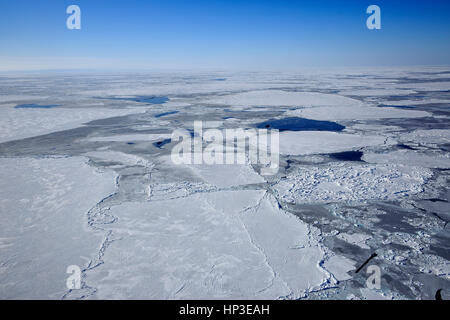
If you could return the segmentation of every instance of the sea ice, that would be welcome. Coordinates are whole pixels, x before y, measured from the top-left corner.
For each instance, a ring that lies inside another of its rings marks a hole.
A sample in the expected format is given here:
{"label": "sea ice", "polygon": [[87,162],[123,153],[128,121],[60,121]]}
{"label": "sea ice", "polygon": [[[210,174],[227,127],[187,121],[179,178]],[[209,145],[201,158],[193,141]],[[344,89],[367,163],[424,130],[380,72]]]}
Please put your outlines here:
{"label": "sea ice", "polygon": [[115,174],[94,169],[87,164],[87,159],[81,157],[59,158],[36,159],[24,158],[16,159],[0,158],[0,171],[3,177],[9,177],[0,180],[0,229],[1,247],[0,298],[5,299],[60,299],[67,290],[66,280],[71,275],[66,273],[67,266],[76,265],[82,269],[96,253],[104,235],[100,232],[94,232],[87,225],[87,212],[100,201],[115,191]]}
{"label": "sea ice", "polygon": [[118,222],[110,226],[117,241],[110,245],[103,258],[104,264],[88,272],[86,282],[97,289],[94,298],[123,299],[184,299],[271,299],[288,296],[295,298],[320,285],[326,280],[327,276],[317,265],[323,254],[309,234],[307,225],[295,217],[276,208],[263,191],[248,190],[199,193],[178,199],[153,201],[146,203],[131,202],[112,207],[110,213],[118,218]]}
{"label": "sea ice", "polygon": [[349,201],[361,202],[367,200],[390,200],[399,199],[423,192],[423,186],[432,176],[432,172],[428,169],[417,167],[390,164],[374,165],[365,164],[357,165],[347,165],[339,163],[313,167],[299,166],[274,187],[280,199],[287,202],[306,203],[315,203]]}
{"label": "sea ice", "polygon": [[292,107],[297,106],[309,107],[316,106],[340,106],[344,105],[351,106],[356,106],[362,104],[357,100],[345,97],[339,95],[308,92],[292,92],[277,90],[262,90],[260,91],[253,91],[229,95],[219,96],[205,101],[206,103],[213,104],[218,104],[238,106],[288,106]]}
{"label": "sea ice", "polygon": [[289,132],[280,132],[280,153],[288,155],[304,155],[320,153],[332,153],[357,149],[364,147],[382,145],[386,142],[386,138],[381,136],[362,135],[341,133],[319,131],[309,131]]}
{"label": "sea ice", "polygon": [[295,116],[318,120],[331,120],[335,121],[340,120],[362,120],[396,118],[418,118],[430,116],[432,115],[426,111],[406,110],[395,108],[384,108],[369,106],[341,106],[337,107],[319,107],[290,110],[285,113],[288,116]]}
{"label": "sea ice", "polygon": [[89,108],[63,108],[41,109],[17,109],[12,106],[7,106],[3,105],[0,109],[0,142],[16,140],[46,134],[53,132],[71,129],[81,126],[82,124],[93,120],[142,112],[144,110],[135,108],[125,109]]}
{"label": "sea ice", "polygon": [[363,160],[369,163],[378,163],[411,165],[413,166],[429,168],[450,168],[450,156],[448,153],[444,154],[440,154],[436,152],[434,154],[430,152],[425,153],[417,151],[407,150],[399,150],[390,152],[378,153],[368,152],[363,155],[362,160]]}

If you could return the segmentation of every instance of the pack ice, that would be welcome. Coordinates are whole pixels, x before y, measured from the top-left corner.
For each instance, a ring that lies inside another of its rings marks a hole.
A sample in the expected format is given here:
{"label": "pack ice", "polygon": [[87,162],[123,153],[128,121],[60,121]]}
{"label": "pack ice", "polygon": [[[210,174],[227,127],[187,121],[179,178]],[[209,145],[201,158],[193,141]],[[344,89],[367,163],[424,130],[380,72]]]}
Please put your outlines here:
{"label": "pack ice", "polygon": [[[0,78],[0,263],[0,299],[425,299],[433,299],[436,291],[442,289],[443,296],[450,289],[449,236],[449,119],[448,67],[424,68],[355,69],[275,73],[243,73],[217,72],[113,74],[108,75],[70,74],[72,81],[64,81],[68,75],[6,75]],[[231,128],[254,129],[261,123],[282,122],[293,118],[312,125],[280,131],[280,169],[272,176],[261,175],[261,167],[254,163],[226,165],[174,164],[171,160],[171,134],[176,128],[192,131],[194,121],[204,121],[206,128],[224,129]],[[380,288],[367,286],[367,266],[357,273],[357,269],[372,255],[369,265],[381,268]],[[67,287],[68,266],[78,266],[81,271],[78,288]],[[25,105],[53,107],[16,107]],[[334,126],[320,127],[325,122]]]}

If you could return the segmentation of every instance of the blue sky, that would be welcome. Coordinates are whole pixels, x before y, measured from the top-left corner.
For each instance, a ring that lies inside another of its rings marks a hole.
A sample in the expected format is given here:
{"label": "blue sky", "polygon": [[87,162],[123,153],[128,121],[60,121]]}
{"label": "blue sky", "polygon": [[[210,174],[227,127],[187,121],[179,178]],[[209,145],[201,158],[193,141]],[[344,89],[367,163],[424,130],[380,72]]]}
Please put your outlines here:
{"label": "blue sky", "polygon": [[[450,65],[450,1],[441,0],[421,1],[384,1],[344,0],[338,1],[240,0],[184,0],[141,1],[133,0],[0,0],[0,70],[96,68],[103,69],[197,69],[289,70],[307,67],[416,65]],[[66,8],[73,3],[80,6],[82,14],[82,30],[68,30],[66,26]],[[382,30],[368,30],[366,26],[366,7],[375,3],[381,8]]]}

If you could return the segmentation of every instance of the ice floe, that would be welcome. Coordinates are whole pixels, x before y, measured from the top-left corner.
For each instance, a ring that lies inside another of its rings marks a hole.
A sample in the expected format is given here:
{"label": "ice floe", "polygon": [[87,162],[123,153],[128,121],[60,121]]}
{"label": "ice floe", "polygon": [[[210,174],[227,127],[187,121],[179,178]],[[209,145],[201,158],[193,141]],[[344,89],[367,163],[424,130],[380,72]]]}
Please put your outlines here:
{"label": "ice floe", "polygon": [[444,154],[440,154],[436,152],[433,153],[429,152],[425,153],[417,151],[407,150],[400,150],[396,151],[380,153],[368,152],[363,155],[362,160],[370,163],[374,163],[399,164],[430,168],[450,168],[450,156],[448,153]]}
{"label": "ice floe", "polygon": [[123,165],[132,166],[137,166],[150,167],[152,166],[152,162],[140,156],[132,155],[125,153],[116,151],[104,150],[95,151],[89,152],[84,154],[85,156],[112,162],[117,162]]}
{"label": "ice floe", "polygon": [[[326,280],[327,274],[317,266],[323,254],[309,234],[307,225],[296,218],[276,208],[263,191],[226,191],[192,195],[188,197],[171,200],[152,201],[147,203],[128,202],[112,208],[110,213],[118,217],[118,222],[111,226],[115,236],[121,240],[111,243],[103,258],[105,264],[87,273],[86,282],[97,289],[95,298],[199,299],[254,299],[290,297],[299,297],[309,290],[319,286]],[[128,248],[133,248],[132,255]]]}
{"label": "ice floe", "polygon": [[400,135],[399,139],[403,142],[411,142],[417,144],[430,144],[434,145],[439,144],[445,144],[450,143],[450,130],[446,129],[433,129],[431,130],[417,130],[407,133]]}
{"label": "ice floe", "polygon": [[87,139],[88,141],[97,142],[125,142],[148,141],[153,141],[163,139],[167,139],[171,137],[170,133],[163,133],[159,134],[138,134],[122,135],[118,135],[102,137],[91,137]]}
{"label": "ice floe", "polygon": [[362,135],[330,132],[320,131],[322,132],[312,131],[286,132],[280,132],[280,153],[288,155],[304,155],[320,153],[331,153],[358,149],[364,147],[382,145],[386,142],[386,138],[381,136]]}
{"label": "ice floe", "polygon": [[342,256],[336,255],[332,256],[332,257],[325,261],[324,266],[330,273],[332,273],[336,280],[341,281],[347,280],[353,278],[347,273],[350,271],[355,269],[355,262]]}
{"label": "ice floe", "polygon": [[388,200],[399,199],[423,192],[423,186],[432,175],[431,171],[425,168],[391,164],[373,165],[366,164],[356,165],[345,165],[340,163],[318,167],[298,166],[294,171],[290,172],[286,179],[281,180],[274,188],[280,198],[285,202],[306,203],[334,202],[345,201]]}
{"label": "ice floe", "polygon": [[352,244],[359,246],[361,248],[366,249],[370,249],[370,247],[365,244],[365,241],[371,238],[369,235],[361,234],[354,233],[354,234],[343,233],[339,233],[336,237],[349,243]]}
{"label": "ice floe", "polygon": [[318,120],[364,120],[373,119],[400,118],[418,118],[430,116],[432,115],[426,111],[406,110],[395,108],[385,108],[366,106],[340,106],[338,107],[324,107],[306,108],[290,110],[285,113],[288,116],[295,116]]}
{"label": "ice floe", "polygon": [[71,129],[81,126],[82,124],[93,120],[142,112],[142,109],[118,109],[96,108],[63,108],[41,109],[16,109],[11,106],[2,106],[0,109],[0,142],[15,140],[46,134],[53,132]]}
{"label": "ice floe", "polygon": [[193,165],[189,166],[194,173],[200,177],[207,183],[215,186],[219,188],[226,188],[243,185],[263,183],[266,181],[248,165],[229,164],[227,165]]}
{"label": "ice floe", "polygon": [[67,290],[66,280],[71,275],[66,273],[66,269],[72,265],[77,265],[82,269],[96,253],[105,234],[88,229],[86,213],[100,201],[115,191],[115,174],[111,172],[102,172],[89,166],[86,159],[81,157],[66,158],[32,159],[28,158],[14,159],[0,158],[0,171],[3,177],[0,181],[0,236],[2,244],[0,251],[2,263],[0,275],[0,298],[5,299],[60,299]]}

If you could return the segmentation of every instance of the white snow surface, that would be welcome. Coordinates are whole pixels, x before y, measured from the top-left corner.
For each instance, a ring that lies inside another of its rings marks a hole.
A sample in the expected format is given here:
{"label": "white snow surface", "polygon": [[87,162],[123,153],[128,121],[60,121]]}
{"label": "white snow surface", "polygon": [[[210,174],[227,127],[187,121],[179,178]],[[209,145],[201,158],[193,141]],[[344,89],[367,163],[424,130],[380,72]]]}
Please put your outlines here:
{"label": "white snow surface", "polygon": [[28,109],[17,109],[10,105],[4,105],[0,107],[0,142],[21,139],[79,127],[84,123],[94,120],[142,112],[146,110],[137,108],[121,109],[93,108],[62,108],[40,109],[26,108]]}
{"label": "white snow surface", "polygon": [[342,256],[336,255],[332,256],[332,257],[325,261],[324,266],[328,271],[332,273],[336,280],[341,281],[347,280],[353,278],[347,273],[355,269],[355,261],[353,261],[349,259]]}
{"label": "white snow surface", "polygon": [[430,130],[416,130],[412,132],[400,135],[400,140],[403,142],[410,142],[424,144],[443,144],[450,143],[450,130],[442,129],[434,129]]}
{"label": "white snow surface", "polygon": [[339,163],[318,167],[299,167],[276,185],[275,189],[279,196],[286,202],[307,203],[320,203],[350,201],[381,200],[390,200],[399,199],[423,192],[423,186],[432,175],[431,171],[425,168],[391,164],[373,165],[369,164],[353,165]]}
{"label": "white snow surface", "polygon": [[431,114],[424,111],[408,110],[396,108],[384,107],[360,106],[341,106],[337,107],[326,107],[304,108],[286,111],[286,116],[294,116],[317,120],[327,120],[331,121],[344,120],[369,120],[393,118],[418,118],[431,116]]}
{"label": "white snow surface", "polygon": [[383,153],[366,152],[361,159],[369,163],[378,163],[411,165],[420,167],[433,168],[450,168],[450,157],[448,153],[444,154],[440,154],[436,153],[434,154],[429,152],[425,153],[421,153],[417,151],[409,150],[401,150]]}
{"label": "white snow surface", "polygon": [[247,165],[229,165],[193,165],[189,166],[194,173],[200,177],[207,183],[222,188],[227,188],[235,186],[250,184],[264,183],[265,180]]}
{"label": "white snow surface", "polygon": [[116,151],[104,150],[97,150],[99,151],[94,151],[83,154],[86,156],[91,157],[98,159],[105,160],[113,162],[119,162],[124,165],[133,166],[137,166],[150,167],[152,166],[152,162],[142,157],[121,152]]}
{"label": "white snow surface", "polygon": [[193,195],[173,200],[151,201],[147,203],[129,202],[111,208],[111,212],[119,221],[111,226],[115,235],[121,241],[114,241],[108,248],[103,258],[105,263],[87,273],[86,283],[98,289],[95,298],[110,299],[266,299],[303,296],[305,292],[321,285],[329,277],[317,264],[324,255],[309,232],[309,227],[294,216],[277,208],[270,197],[263,191],[248,190],[244,191],[224,191]]}
{"label": "white snow surface", "polygon": [[321,153],[328,153],[346,151],[354,149],[358,149],[364,147],[382,145],[388,140],[384,137],[380,136],[361,135],[321,131],[301,131],[293,132],[287,131],[280,133],[280,154],[303,155]]}
{"label": "white snow surface", "polygon": [[87,159],[80,157],[65,158],[32,159],[28,158],[14,159],[0,158],[0,170],[2,177],[9,177],[0,181],[0,255],[1,259],[0,278],[0,298],[5,299],[60,299],[67,290],[66,279],[71,275],[66,273],[66,269],[71,265],[78,265],[81,269],[96,253],[103,237],[101,233],[93,232],[87,225],[87,212],[101,200],[115,191],[115,175],[110,172],[100,172],[87,165]]}

